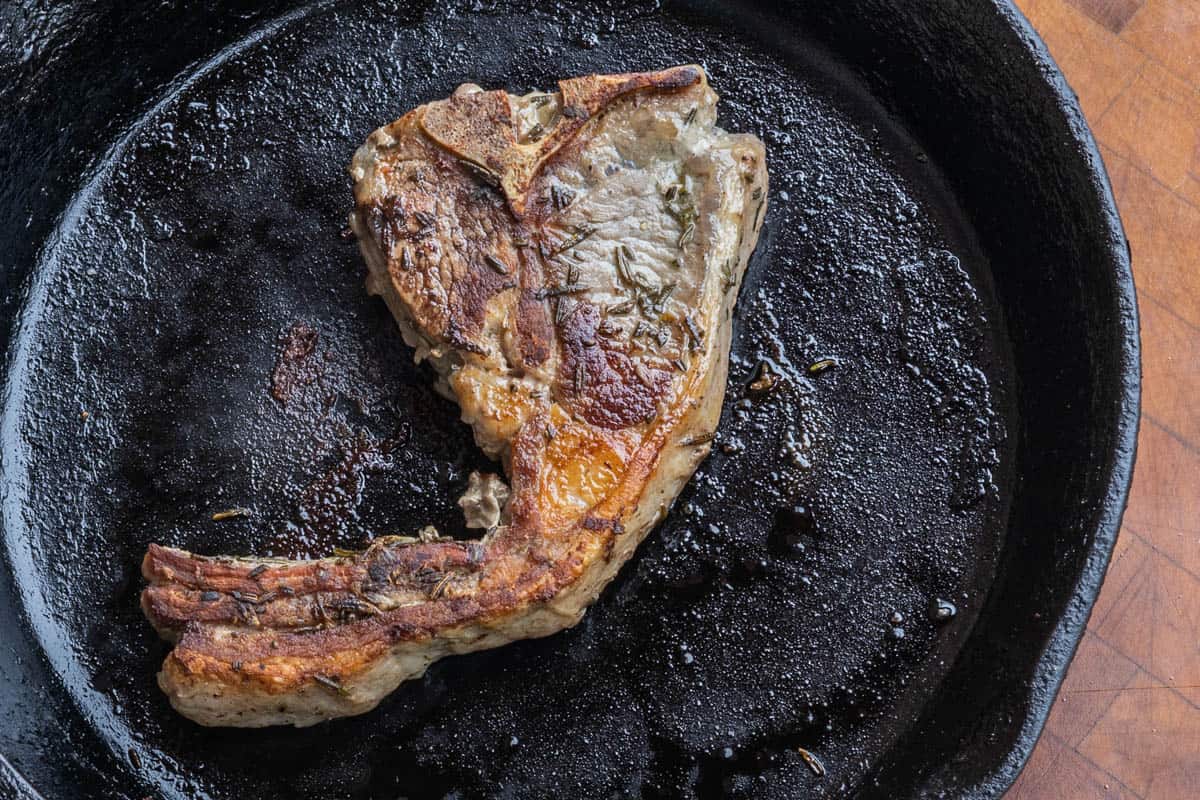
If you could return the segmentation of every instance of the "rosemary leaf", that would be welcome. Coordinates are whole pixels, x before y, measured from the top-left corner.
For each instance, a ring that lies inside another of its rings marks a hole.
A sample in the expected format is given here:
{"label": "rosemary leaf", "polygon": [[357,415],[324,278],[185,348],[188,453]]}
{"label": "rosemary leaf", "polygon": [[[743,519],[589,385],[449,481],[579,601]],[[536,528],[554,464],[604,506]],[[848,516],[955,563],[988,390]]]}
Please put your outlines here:
{"label": "rosemary leaf", "polygon": [[807,369],[809,374],[818,374],[838,365],[837,359],[831,357],[827,357],[819,360],[809,365]]}
{"label": "rosemary leaf", "polygon": [[574,231],[562,244],[550,252],[550,257],[555,257],[576,246],[585,240],[596,232],[596,227],[589,225],[579,225]]}
{"label": "rosemary leaf", "polygon": [[558,297],[565,295],[580,293],[586,291],[588,287],[578,284],[569,283],[562,286],[554,286],[541,288],[534,294],[537,299],[544,299]]}
{"label": "rosemary leaf", "polygon": [[690,313],[684,316],[684,320],[690,340],[689,349],[694,350],[698,349],[703,340],[703,333],[697,325]]}
{"label": "rosemary leaf", "polygon": [[678,240],[678,244],[681,248],[691,242],[694,238],[695,230],[695,226],[694,222],[689,222],[684,228]]}
{"label": "rosemary leaf", "polygon": [[680,440],[681,446],[692,446],[711,442],[716,436],[716,431],[706,433],[693,435]]}
{"label": "rosemary leaf", "polygon": [[323,686],[336,692],[343,697],[348,696],[349,692],[341,683],[334,679],[320,674],[315,674],[312,679]]}
{"label": "rosemary leaf", "polygon": [[484,255],[484,260],[491,269],[501,275],[505,275],[510,274],[506,264],[494,255],[489,253]]}
{"label": "rosemary leaf", "polygon": [[826,776],[826,769],[822,763],[810,751],[798,746],[797,751],[801,758],[817,778]]}

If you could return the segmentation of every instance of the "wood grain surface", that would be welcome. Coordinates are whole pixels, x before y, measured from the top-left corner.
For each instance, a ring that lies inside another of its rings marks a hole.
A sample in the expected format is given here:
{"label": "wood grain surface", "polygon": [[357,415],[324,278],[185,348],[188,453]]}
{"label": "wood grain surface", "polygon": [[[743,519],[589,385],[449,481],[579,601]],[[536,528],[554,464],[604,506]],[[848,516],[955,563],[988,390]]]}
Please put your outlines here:
{"label": "wood grain surface", "polygon": [[1077,93],[1100,146],[1131,245],[1141,316],[1144,383],[1138,458],[1131,498],[1111,565],[1085,635],[1036,750],[1007,800],[1200,800],[1200,0],[1017,0]]}

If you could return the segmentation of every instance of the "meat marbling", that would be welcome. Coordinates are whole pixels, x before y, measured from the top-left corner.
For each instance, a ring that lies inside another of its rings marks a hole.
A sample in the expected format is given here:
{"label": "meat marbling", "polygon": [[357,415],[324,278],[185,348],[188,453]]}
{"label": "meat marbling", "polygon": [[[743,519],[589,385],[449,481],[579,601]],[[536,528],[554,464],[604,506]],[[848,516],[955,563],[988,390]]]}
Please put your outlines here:
{"label": "meat marbling", "polygon": [[390,692],[441,657],[551,634],[575,624],[667,509],[709,450],[725,391],[732,307],[764,214],[767,184],[763,144],[751,135],[730,135],[715,126],[716,98],[699,66],[682,66],[655,72],[567,79],[553,92],[517,96],[464,84],[449,98],[421,106],[373,133],[353,157],[355,209],[350,219],[369,268],[368,289],[386,301],[417,358],[433,363],[441,391],[458,402],[479,446],[502,463],[511,491],[493,477],[475,479],[463,503],[469,519],[496,522],[479,541],[453,541],[428,528],[416,537],[379,537],[361,554],[307,561],[202,556],[152,544],[144,560],[143,610],[160,633],[175,642],[158,679],[176,710],[200,724],[233,726],[304,725],[368,711]]}

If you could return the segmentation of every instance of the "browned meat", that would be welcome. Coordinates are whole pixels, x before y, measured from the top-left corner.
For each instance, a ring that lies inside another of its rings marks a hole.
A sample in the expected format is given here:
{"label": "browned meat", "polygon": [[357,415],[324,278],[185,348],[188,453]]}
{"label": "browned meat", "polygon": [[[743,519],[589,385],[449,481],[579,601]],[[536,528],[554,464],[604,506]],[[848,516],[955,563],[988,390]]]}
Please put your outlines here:
{"label": "browned meat", "polygon": [[478,541],[451,541],[426,528],[418,538],[382,537],[359,555],[306,562],[201,556],[153,545],[144,561],[144,611],[159,631],[177,643],[160,673],[159,683],[179,712],[205,725],[303,725],[369,710],[401,682],[421,674],[435,659],[553,633],[574,624],[666,510],[708,451],[724,395],[731,309],[763,216],[767,181],[762,144],[750,135],[730,135],[715,127],[715,97],[700,67],[683,66],[658,72],[564,79],[557,92],[515,96],[469,85],[374,132],[352,160],[356,205],[351,220],[369,267],[368,289],[385,299],[418,359],[429,359],[439,373],[439,389],[457,401],[481,448],[501,461],[509,486],[494,476],[476,477],[462,503],[470,522],[488,529]]}

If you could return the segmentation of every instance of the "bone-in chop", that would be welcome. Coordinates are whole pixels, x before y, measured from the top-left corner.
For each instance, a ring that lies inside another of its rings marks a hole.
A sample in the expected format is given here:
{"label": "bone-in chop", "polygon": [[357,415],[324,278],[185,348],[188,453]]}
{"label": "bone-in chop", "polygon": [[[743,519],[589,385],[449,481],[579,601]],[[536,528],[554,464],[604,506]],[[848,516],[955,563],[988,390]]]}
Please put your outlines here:
{"label": "bone-in chop", "polygon": [[371,134],[353,158],[355,209],[350,219],[369,268],[368,289],[386,301],[418,360],[428,359],[439,374],[438,389],[458,402],[479,446],[501,463],[509,484],[494,476],[476,476],[463,502],[469,521],[488,529],[479,541],[451,541],[428,529],[418,537],[381,537],[355,556],[305,561],[201,556],[153,544],[144,560],[143,610],[162,635],[176,642],[158,678],[176,710],[201,724],[234,726],[303,725],[368,711],[403,681],[420,675],[438,658],[551,634],[575,624],[674,500],[710,447],[725,391],[732,307],[765,212],[767,181],[763,145],[752,135],[731,135],[715,126],[716,97],[699,66],[683,66],[656,72],[567,79],[556,92],[517,96],[464,84],[449,98],[424,105]]}

